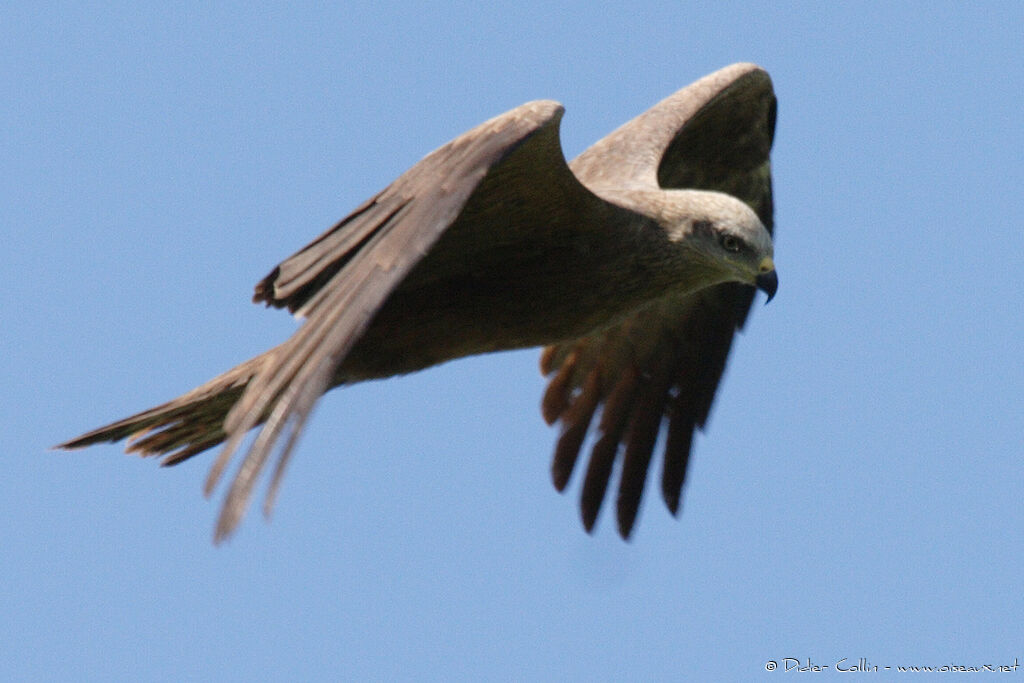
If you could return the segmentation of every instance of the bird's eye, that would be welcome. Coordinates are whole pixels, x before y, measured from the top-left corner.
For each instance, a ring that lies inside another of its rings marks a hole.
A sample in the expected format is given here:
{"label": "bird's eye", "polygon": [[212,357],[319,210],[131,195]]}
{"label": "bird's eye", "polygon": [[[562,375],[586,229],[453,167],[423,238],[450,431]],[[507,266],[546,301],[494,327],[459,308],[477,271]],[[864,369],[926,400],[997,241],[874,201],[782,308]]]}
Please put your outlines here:
{"label": "bird's eye", "polygon": [[742,242],[734,236],[726,234],[728,235],[722,235],[721,242],[722,247],[727,251],[735,253],[741,251],[742,247]]}

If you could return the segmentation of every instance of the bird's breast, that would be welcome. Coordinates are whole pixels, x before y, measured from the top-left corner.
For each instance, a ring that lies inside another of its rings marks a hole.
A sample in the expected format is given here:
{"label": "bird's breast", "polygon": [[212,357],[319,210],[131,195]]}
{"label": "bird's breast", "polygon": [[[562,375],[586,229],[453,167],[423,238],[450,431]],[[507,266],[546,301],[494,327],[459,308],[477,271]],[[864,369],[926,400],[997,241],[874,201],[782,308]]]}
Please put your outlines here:
{"label": "bird's breast", "polygon": [[337,381],[356,381],[407,373],[468,355],[546,345],[586,335],[607,326],[657,294],[651,275],[626,251],[578,239],[499,247],[459,261],[428,258],[391,294],[340,368]]}

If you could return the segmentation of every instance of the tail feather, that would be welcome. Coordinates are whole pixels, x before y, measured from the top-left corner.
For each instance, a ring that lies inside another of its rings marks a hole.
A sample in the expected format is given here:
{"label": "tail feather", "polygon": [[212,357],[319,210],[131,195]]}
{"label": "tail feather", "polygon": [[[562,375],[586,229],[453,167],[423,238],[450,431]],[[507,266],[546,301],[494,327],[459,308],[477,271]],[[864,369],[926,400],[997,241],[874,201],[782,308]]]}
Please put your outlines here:
{"label": "tail feather", "polygon": [[69,450],[104,442],[114,442],[129,439],[126,452],[149,456],[163,456],[161,464],[165,466],[177,464],[224,441],[226,437],[223,424],[228,413],[241,396],[252,377],[257,373],[265,358],[265,353],[245,362],[171,401],[89,432],[54,447]]}

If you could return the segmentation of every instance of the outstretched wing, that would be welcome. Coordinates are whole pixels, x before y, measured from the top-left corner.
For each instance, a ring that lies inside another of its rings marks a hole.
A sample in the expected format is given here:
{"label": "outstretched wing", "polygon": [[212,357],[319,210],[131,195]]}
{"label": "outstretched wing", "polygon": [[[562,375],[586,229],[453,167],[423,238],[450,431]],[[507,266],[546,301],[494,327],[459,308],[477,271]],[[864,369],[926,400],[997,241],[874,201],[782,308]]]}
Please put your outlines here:
{"label": "outstretched wing", "polygon": [[562,107],[553,101],[531,102],[478,126],[428,156],[330,230],[275,268],[256,288],[254,300],[293,310],[307,320],[288,341],[270,351],[224,422],[226,445],[211,470],[206,487],[209,494],[248,430],[265,423],[241,463],[226,498],[215,533],[218,541],[231,533],[241,519],[255,483],[271,454],[281,445],[265,508],[270,508],[287,459],[317,399],[328,389],[337,368],[390,294],[455,220],[470,199],[485,201],[491,198],[474,197],[487,173],[500,171],[509,192],[516,192],[515,184],[527,185],[534,194],[544,192],[551,176],[565,177],[586,195],[567,167],[557,136]]}
{"label": "outstretched wing", "polygon": [[[736,331],[743,325],[754,296],[753,288],[729,282],[686,296],[667,297],[604,332],[544,349],[541,372],[551,376],[542,405],[545,420],[563,424],[552,464],[553,483],[560,491],[566,487],[595,414],[601,408],[597,434],[583,483],[581,509],[585,529],[591,530],[603,501],[616,458],[624,452],[617,502],[618,531],[625,539],[631,534],[655,444],[663,423],[667,423],[661,492],[670,511],[677,513],[695,428],[704,427]],[[722,191],[743,200],[755,210],[766,227],[772,230],[772,200],[769,157],[775,122],[776,103],[768,73],[751,64],[736,64],[711,74],[666,99],[596,143],[569,165],[590,190],[637,188],[684,188]]]}

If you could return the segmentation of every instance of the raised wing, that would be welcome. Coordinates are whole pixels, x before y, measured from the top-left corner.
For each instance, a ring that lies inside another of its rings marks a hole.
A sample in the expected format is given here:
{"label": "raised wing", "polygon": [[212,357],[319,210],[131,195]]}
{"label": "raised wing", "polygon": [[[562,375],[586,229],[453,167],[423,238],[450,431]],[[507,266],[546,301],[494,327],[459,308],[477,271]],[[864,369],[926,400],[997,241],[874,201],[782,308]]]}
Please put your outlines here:
{"label": "raised wing", "polygon": [[[634,525],[654,447],[663,424],[667,422],[661,494],[672,513],[677,513],[695,429],[705,424],[736,331],[744,324],[754,293],[751,287],[729,283],[687,296],[667,297],[604,332],[546,348],[540,361],[543,374],[551,376],[541,407],[546,420],[563,424],[552,464],[553,481],[558,491],[566,487],[598,407],[601,415],[582,489],[581,512],[585,529],[593,529],[618,455],[624,453],[617,502],[619,534],[628,539]],[[666,99],[596,143],[570,164],[577,177],[594,192],[631,188],[685,188],[723,191],[749,203],[770,231],[773,225],[769,155],[775,123],[776,103],[768,73],[751,64],[735,64],[706,77]]]}
{"label": "raised wing", "polygon": [[572,179],[558,142],[558,125],[563,109],[553,101],[530,102],[483,124],[433,152],[341,222],[281,264],[257,285],[254,300],[291,309],[307,319],[294,336],[268,353],[223,424],[228,439],[207,480],[207,494],[213,489],[248,430],[264,423],[240,465],[225,500],[215,534],[218,540],[230,534],[242,517],[254,485],[268,459],[282,441],[265,507],[269,511],[289,455],[317,399],[330,387],[336,370],[385,300],[458,217],[490,171],[500,171],[508,184],[541,185],[553,175]]}

